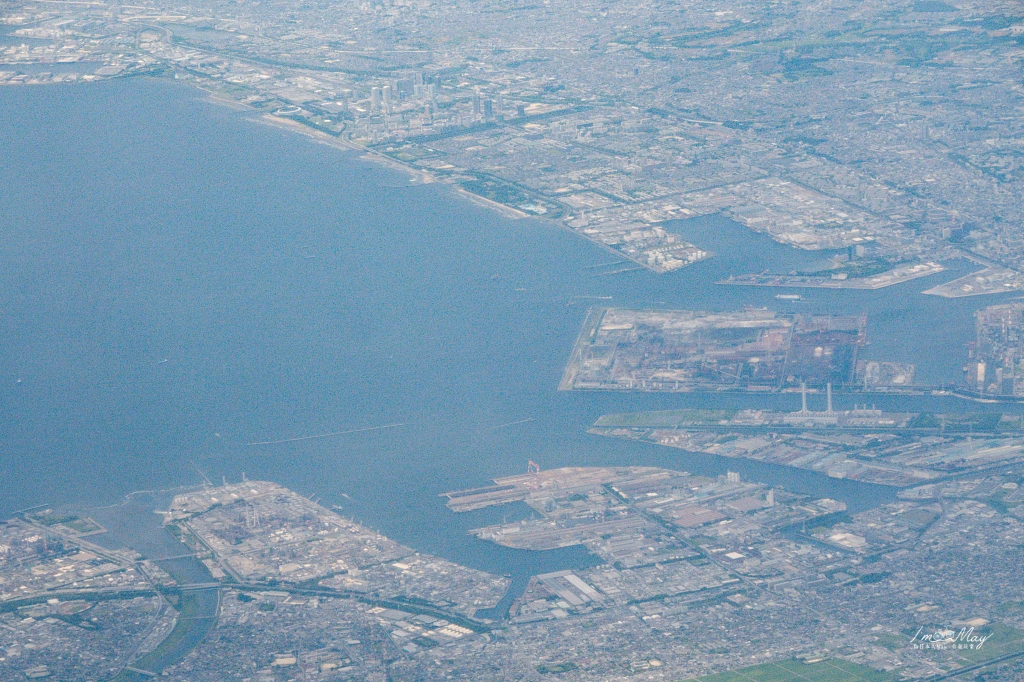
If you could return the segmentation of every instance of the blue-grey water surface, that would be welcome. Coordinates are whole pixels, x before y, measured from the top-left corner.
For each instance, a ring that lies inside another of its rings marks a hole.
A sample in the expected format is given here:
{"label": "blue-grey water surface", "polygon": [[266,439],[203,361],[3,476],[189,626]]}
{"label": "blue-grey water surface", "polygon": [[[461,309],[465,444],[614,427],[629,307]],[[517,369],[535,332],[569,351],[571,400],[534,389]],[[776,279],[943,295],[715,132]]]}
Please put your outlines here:
{"label": "blue-grey water surface", "polygon": [[[752,305],[782,310],[869,314],[870,357],[917,362],[923,383],[957,382],[973,329],[972,312],[996,299],[945,300],[918,292],[967,271],[962,269],[874,292],[799,290],[805,301],[779,302],[774,289],[714,286],[723,275],[765,270],[784,271],[822,261],[822,254],[798,252],[715,216],[679,225],[689,239],[717,253],[716,258],[672,274],[600,274],[611,254],[546,221],[508,219],[463,200],[444,185],[403,187],[404,177],[297,134],[260,124],[256,116],[209,103],[196,91],[174,83],[136,79],[75,86],[0,87],[0,513],[43,503],[113,503],[127,492],[211,480],[265,477],[334,505],[403,543],[483,569],[520,575],[586,560],[581,551],[541,554],[512,551],[470,540],[465,529],[517,512],[495,508],[468,515],[449,514],[438,494],[525,470],[528,458],[544,466],[646,463],[717,475],[731,468],[752,479],[847,500],[855,510],[892,498],[893,491],[805,472],[590,436],[585,428],[604,412],[694,406],[766,404],[796,409],[797,396],[673,395],[556,392],[561,371],[590,304],[727,310]],[[978,409],[952,398],[877,398],[878,406],[954,410]],[[270,446],[246,444],[397,423],[401,427]],[[838,407],[852,405],[854,396],[838,396]]]}

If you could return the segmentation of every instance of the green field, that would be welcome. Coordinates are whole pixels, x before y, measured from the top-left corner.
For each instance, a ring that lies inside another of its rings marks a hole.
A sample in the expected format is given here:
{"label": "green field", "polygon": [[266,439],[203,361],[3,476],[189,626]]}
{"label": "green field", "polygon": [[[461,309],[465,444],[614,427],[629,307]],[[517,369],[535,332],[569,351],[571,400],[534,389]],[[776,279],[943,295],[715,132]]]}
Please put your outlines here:
{"label": "green field", "polygon": [[670,428],[682,425],[689,426],[708,424],[715,424],[732,418],[735,414],[735,410],[716,410],[683,409],[673,410],[615,414],[604,415],[595,422],[594,427],[607,428],[611,427],[654,428]]}
{"label": "green field", "polygon": [[794,660],[782,661],[749,667],[699,678],[699,682],[891,682],[897,678],[891,673],[883,672],[864,666],[837,659],[826,660],[810,664]]}

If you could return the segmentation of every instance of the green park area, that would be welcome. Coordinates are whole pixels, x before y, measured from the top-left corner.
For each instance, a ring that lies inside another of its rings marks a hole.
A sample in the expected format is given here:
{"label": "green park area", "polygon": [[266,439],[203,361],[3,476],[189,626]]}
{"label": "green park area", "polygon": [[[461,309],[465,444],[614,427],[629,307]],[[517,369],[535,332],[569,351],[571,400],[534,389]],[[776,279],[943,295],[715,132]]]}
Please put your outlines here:
{"label": "green park area", "polygon": [[813,663],[795,660],[780,661],[735,670],[699,678],[699,682],[891,682],[896,679],[893,674],[838,659],[826,659]]}

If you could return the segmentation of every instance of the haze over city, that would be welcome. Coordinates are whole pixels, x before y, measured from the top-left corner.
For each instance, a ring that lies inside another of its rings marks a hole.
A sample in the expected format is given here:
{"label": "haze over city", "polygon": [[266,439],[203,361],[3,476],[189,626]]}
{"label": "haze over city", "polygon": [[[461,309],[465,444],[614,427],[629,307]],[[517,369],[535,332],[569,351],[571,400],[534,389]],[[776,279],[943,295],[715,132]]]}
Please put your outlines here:
{"label": "haze over city", "polygon": [[1019,2],[666,2],[419,0],[337,3],[0,0],[0,581],[0,678],[106,681],[692,680],[702,682],[1024,681],[1024,126],[1024,9]]}

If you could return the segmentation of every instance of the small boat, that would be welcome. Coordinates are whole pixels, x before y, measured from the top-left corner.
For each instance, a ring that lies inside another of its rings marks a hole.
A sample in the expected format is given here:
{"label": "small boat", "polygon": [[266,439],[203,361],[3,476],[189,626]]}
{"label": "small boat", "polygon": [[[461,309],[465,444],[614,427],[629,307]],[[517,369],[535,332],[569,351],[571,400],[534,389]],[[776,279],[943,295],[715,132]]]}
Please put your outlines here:
{"label": "small boat", "polygon": [[802,296],[795,294],[777,294],[774,298],[781,300],[786,300],[793,301],[802,300]]}

